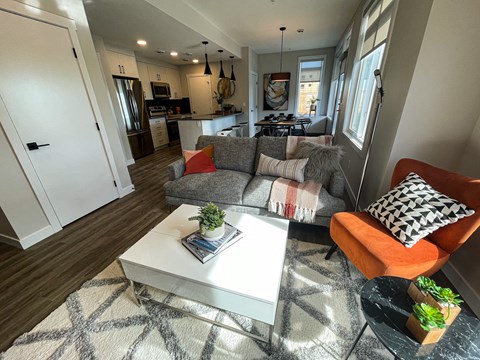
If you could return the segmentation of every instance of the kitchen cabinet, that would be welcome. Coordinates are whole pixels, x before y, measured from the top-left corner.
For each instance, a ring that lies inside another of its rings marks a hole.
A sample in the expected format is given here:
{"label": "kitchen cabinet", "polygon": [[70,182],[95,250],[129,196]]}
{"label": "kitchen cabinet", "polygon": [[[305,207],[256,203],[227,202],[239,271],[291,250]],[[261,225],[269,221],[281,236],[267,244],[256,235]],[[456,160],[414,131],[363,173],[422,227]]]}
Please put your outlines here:
{"label": "kitchen cabinet", "polygon": [[170,85],[171,94],[171,98],[182,98],[182,91],[180,78],[179,71],[175,69],[170,68],[166,68],[166,79],[167,81]]}
{"label": "kitchen cabinet", "polygon": [[151,64],[147,65],[150,81],[155,82],[167,82],[167,74],[166,69],[168,68],[161,67],[157,65]]}
{"label": "kitchen cabinet", "polygon": [[155,149],[169,144],[169,139],[165,116],[160,118],[150,119],[150,126],[153,142]]}
{"label": "kitchen cabinet", "polygon": [[142,84],[142,87],[144,92],[144,96],[146,100],[152,100],[153,98],[152,90],[151,86],[150,77],[149,79],[148,65],[145,63],[141,62],[137,62],[137,66],[140,80]]}
{"label": "kitchen cabinet", "polygon": [[121,76],[135,78],[139,77],[136,60],[134,56],[131,56],[108,50],[106,52],[107,62],[108,62],[111,74],[115,76]]}

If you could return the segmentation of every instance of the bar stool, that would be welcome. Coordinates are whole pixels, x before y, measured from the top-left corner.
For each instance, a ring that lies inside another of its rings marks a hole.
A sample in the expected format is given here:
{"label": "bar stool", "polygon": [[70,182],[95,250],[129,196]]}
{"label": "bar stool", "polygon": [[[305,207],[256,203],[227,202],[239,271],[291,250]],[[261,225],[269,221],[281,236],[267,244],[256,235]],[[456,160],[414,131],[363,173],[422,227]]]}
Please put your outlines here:
{"label": "bar stool", "polygon": [[217,132],[216,135],[219,136],[232,136],[231,134],[233,130],[231,129],[233,128],[227,128]]}
{"label": "bar stool", "polygon": [[244,137],[248,136],[248,132],[246,135],[245,131],[247,130],[248,122],[241,122],[238,124],[241,128],[240,133],[241,131],[241,136]]}
{"label": "bar stool", "polygon": [[230,136],[235,137],[240,137],[242,136],[241,131],[242,127],[239,125],[234,125],[230,128],[232,128],[232,132]]}

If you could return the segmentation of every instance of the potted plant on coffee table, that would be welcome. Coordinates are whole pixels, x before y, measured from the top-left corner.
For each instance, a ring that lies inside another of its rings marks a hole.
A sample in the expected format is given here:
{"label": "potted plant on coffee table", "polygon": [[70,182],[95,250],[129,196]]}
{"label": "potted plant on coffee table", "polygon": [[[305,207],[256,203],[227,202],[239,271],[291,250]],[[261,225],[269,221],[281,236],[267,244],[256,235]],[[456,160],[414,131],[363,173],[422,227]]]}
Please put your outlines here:
{"label": "potted plant on coffee table", "polygon": [[407,328],[422,345],[434,343],[438,342],[444,333],[446,327],[444,315],[436,308],[425,303],[418,304],[413,305],[413,312],[408,319],[406,325]]}
{"label": "potted plant on coffee table", "polygon": [[224,222],[225,212],[219,208],[211,202],[200,208],[197,216],[190,217],[188,220],[198,220],[199,224],[200,233],[203,238],[208,241],[214,241],[220,239],[224,235],[225,231],[225,227]]}

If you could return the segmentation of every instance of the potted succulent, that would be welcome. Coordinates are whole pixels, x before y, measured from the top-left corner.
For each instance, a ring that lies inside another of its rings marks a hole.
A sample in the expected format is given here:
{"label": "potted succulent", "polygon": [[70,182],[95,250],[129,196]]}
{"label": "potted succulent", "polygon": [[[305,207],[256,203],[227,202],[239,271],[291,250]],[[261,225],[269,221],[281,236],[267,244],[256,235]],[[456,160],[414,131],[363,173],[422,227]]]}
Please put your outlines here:
{"label": "potted succulent", "polygon": [[451,289],[438,286],[435,281],[427,277],[419,276],[416,281],[411,283],[407,291],[411,298],[417,303],[426,303],[438,309],[445,317],[446,325],[451,325],[461,311],[459,304],[463,302],[459,297],[459,295],[453,292]]}
{"label": "potted succulent", "polygon": [[452,324],[461,311],[459,304],[463,302],[463,300],[459,299],[459,295],[455,293],[449,288],[437,287],[434,291],[430,293],[435,301],[433,301],[429,298],[427,298],[428,303],[433,306],[440,310],[445,317],[446,323],[448,325]]}
{"label": "potted succulent", "polygon": [[418,303],[413,306],[413,312],[408,319],[406,325],[407,328],[422,345],[434,343],[438,342],[444,333],[446,326],[444,315],[436,308],[426,303]]}
{"label": "potted succulent", "polygon": [[429,293],[433,292],[438,286],[436,285],[435,281],[427,277],[419,276],[416,281],[411,283],[407,291],[411,298],[417,303],[425,302],[425,299]]}
{"label": "potted succulent", "polygon": [[211,202],[200,208],[197,216],[190,217],[188,220],[198,220],[199,224],[200,233],[203,238],[208,241],[214,241],[219,239],[223,236],[225,232],[225,228],[224,223],[225,212],[219,208]]}

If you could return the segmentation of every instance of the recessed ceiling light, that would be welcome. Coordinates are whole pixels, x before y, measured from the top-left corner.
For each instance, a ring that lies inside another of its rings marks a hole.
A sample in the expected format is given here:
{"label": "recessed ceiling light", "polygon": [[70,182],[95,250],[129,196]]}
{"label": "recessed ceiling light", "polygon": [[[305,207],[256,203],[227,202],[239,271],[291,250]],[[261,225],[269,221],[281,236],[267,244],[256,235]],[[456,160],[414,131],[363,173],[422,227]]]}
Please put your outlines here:
{"label": "recessed ceiling light", "polygon": [[156,50],[156,52],[160,54],[164,54],[166,52],[163,50]]}
{"label": "recessed ceiling light", "polygon": [[185,53],[185,55],[190,56],[194,55],[190,52],[186,52],[188,53]]}
{"label": "recessed ceiling light", "polygon": [[193,63],[197,63],[200,61],[197,59],[193,59],[193,61],[192,59]]}
{"label": "recessed ceiling light", "polygon": [[143,46],[147,45],[147,42],[145,41],[146,40],[141,39],[137,40],[137,44]]}
{"label": "recessed ceiling light", "polygon": [[304,31],[304,29],[302,28],[300,28],[298,29],[297,30],[298,33],[303,33]]}
{"label": "recessed ceiling light", "polygon": [[173,51],[169,53],[171,54],[169,55],[173,56],[177,56],[179,54],[177,52]]}

